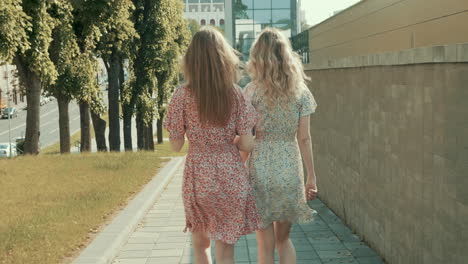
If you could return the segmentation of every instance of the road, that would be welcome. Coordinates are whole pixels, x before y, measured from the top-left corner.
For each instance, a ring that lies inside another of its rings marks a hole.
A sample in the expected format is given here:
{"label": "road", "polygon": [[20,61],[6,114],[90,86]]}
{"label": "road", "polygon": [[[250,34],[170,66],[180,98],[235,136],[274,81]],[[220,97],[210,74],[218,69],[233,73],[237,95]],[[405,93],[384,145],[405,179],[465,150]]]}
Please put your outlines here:
{"label": "road", "polygon": [[[42,149],[53,144],[59,141],[59,135],[58,110],[57,101],[53,100],[42,106],[41,105],[40,124],[40,129],[41,133],[40,138],[40,145]],[[26,127],[26,110],[18,109],[18,117],[11,119],[11,133],[12,143],[18,137],[24,136]],[[69,106],[70,129],[71,135],[80,130],[80,122],[79,107],[75,102],[71,102]],[[8,119],[0,119],[0,143],[8,143]],[[132,138],[134,150],[136,150],[137,140],[135,122],[135,118],[132,121]],[[121,150],[124,151],[123,131],[122,133],[123,123],[120,119],[120,126],[121,130],[120,134],[121,138]],[[94,138],[91,142],[91,148],[92,152],[96,152],[96,144]],[[72,152],[80,152],[74,145],[74,142],[71,142]],[[106,128],[106,142],[108,135],[108,128]],[[103,98],[107,99],[107,95]],[[153,131],[157,131],[155,127]]]}
{"label": "road", "polygon": [[[41,149],[59,141],[58,105],[56,100],[53,100],[40,107],[40,129],[41,133],[40,138],[40,143]],[[26,127],[26,110],[18,109],[18,117],[11,119],[11,134],[12,142],[14,142],[16,137],[24,136]],[[70,128],[71,136],[80,129],[79,108],[75,102],[71,102],[69,106]],[[0,143],[8,142],[9,138],[8,127],[8,119],[0,119]]]}

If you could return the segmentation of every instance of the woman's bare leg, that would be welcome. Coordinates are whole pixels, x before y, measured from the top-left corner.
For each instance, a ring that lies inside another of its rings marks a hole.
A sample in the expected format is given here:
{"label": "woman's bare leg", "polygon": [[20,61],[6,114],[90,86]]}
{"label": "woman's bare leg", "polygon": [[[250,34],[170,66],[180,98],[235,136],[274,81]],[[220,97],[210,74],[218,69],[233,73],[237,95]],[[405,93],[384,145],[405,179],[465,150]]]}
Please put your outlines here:
{"label": "woman's bare leg", "polygon": [[194,250],[194,263],[197,264],[211,264],[212,262],[211,258],[210,245],[210,240],[206,234],[207,233],[201,232],[193,232],[192,235],[192,242]]}
{"label": "woman's bare leg", "polygon": [[216,263],[219,264],[234,264],[234,244],[228,244],[223,242],[219,240],[217,240],[215,246],[215,251]]}
{"label": "woman's bare leg", "polygon": [[275,237],[273,225],[269,225],[267,228],[263,229],[257,230],[256,234],[257,238],[258,250],[258,263],[261,264],[274,264],[274,257],[275,241]]}
{"label": "woman's bare leg", "polygon": [[280,264],[296,264],[296,252],[293,244],[289,237],[290,230],[292,226],[292,224],[288,222],[275,222],[274,227],[276,249],[278,253],[280,260]]}

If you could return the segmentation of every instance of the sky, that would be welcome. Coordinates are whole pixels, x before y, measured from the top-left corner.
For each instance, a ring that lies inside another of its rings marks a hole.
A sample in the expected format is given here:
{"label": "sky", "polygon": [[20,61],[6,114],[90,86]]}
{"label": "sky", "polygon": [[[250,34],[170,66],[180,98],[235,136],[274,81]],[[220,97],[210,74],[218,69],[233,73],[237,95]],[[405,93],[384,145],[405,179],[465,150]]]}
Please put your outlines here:
{"label": "sky", "polygon": [[346,8],[360,1],[361,0],[302,0],[301,3],[302,7],[300,8],[305,11],[306,19],[308,24],[312,26],[319,23],[328,18],[332,15],[334,11],[341,10]]}

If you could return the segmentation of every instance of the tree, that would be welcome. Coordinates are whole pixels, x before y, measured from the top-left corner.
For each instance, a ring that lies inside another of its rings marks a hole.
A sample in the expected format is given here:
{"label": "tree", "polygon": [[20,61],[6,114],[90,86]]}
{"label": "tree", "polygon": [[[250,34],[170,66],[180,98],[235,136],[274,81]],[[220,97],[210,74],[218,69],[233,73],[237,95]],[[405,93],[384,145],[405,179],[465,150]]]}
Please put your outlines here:
{"label": "tree", "polygon": [[109,146],[111,151],[120,151],[120,113],[119,109],[120,91],[124,85],[121,79],[119,79],[121,72],[124,59],[128,57],[130,44],[137,35],[133,22],[131,20],[131,11],[135,8],[130,0],[113,0],[113,6],[109,7],[107,23],[103,36],[102,36],[98,45],[98,49],[101,53],[108,75],[109,82],[108,97],[109,111],[108,109],[109,123]]}
{"label": "tree", "polygon": [[186,47],[189,37],[188,27],[182,16],[182,5],[179,1],[163,0],[134,0],[137,12],[135,14],[135,24],[140,37],[134,64],[134,70],[135,78],[132,90],[132,100],[135,102],[137,113],[136,119],[137,123],[138,148],[150,150],[154,149],[153,133],[153,120],[159,117],[160,111],[156,111],[163,108],[164,103],[167,99],[167,94],[171,88],[169,84],[173,83],[174,77],[179,73],[178,69],[173,65],[177,65],[177,59],[180,53],[180,49],[185,45]]}
{"label": "tree", "polygon": [[190,27],[182,16],[183,7],[181,2],[174,3],[175,7],[172,13],[168,13],[171,17],[170,21],[174,21],[172,31],[171,38],[168,39],[169,43],[168,48],[164,53],[163,59],[158,61],[156,74],[158,82],[158,88],[157,105],[158,109],[157,130],[157,141],[159,144],[163,142],[163,132],[162,127],[163,121],[166,111],[167,103],[168,99],[176,87],[179,83],[179,76],[180,70],[178,60],[188,46],[190,39]]}
{"label": "tree", "polygon": [[27,105],[26,133],[25,135],[24,152],[27,154],[37,154],[39,150],[40,124],[40,96],[43,85],[49,85],[54,83],[57,77],[57,72],[54,64],[50,59],[48,50],[52,39],[52,31],[56,25],[55,21],[47,11],[51,6],[51,1],[43,0],[37,0],[35,1],[24,1],[22,6],[25,14],[30,18],[31,28],[26,28],[27,36],[27,43],[31,43],[27,48],[23,45],[18,48],[14,57],[14,62],[17,68],[21,83],[26,87]]}
{"label": "tree", "polygon": [[241,0],[234,0],[233,7],[234,12],[235,16],[235,19],[250,19],[250,18],[247,13],[248,6],[244,4],[243,4]]}
{"label": "tree", "polygon": [[192,38],[200,29],[200,26],[196,20],[192,19],[187,19],[188,25],[189,30],[190,30]]}
{"label": "tree", "polygon": [[[123,83],[120,79],[121,67],[123,61],[129,52],[131,42],[137,35],[133,24],[130,17],[133,6],[130,0],[111,0],[107,1],[99,0],[75,0],[75,4],[77,12],[77,17],[75,27],[81,40],[79,44],[82,50],[92,50],[95,55],[103,59],[108,74],[109,82],[108,102],[109,104],[109,146],[111,151],[120,151],[119,98],[119,91],[122,89]],[[105,137],[104,133],[106,125],[104,120],[100,116],[103,111],[102,105],[95,100],[91,100],[91,116],[94,125],[98,150],[103,151],[107,149],[105,141]],[[95,92],[93,96],[99,96],[99,92]]]}
{"label": "tree", "polygon": [[[79,48],[83,55],[82,58],[84,63],[93,66],[85,68],[87,70],[86,74],[89,78],[90,83],[97,75],[97,45],[102,35],[101,31],[105,30],[106,16],[102,14],[106,12],[105,7],[105,2],[98,0],[72,0],[74,21],[73,26],[76,35]],[[95,135],[95,139],[98,151],[107,151],[107,146],[105,134],[106,122],[101,116],[105,111],[102,95],[99,85],[82,86],[77,96],[77,100],[79,105],[80,111],[81,145],[81,151],[90,151],[91,140],[90,137],[90,116],[93,124]]]}
{"label": "tree", "polygon": [[[97,89],[97,85],[94,77],[95,65],[90,55],[86,52],[82,53],[78,45],[76,35],[72,25],[74,24],[73,8],[69,2],[64,0],[54,2],[49,10],[57,25],[54,29],[52,33],[53,40],[50,47],[50,56],[56,67],[59,74],[56,82],[46,87],[47,92],[57,98],[59,113],[60,149],[61,153],[70,153],[70,139],[69,118],[68,105],[72,99],[77,98],[80,103],[80,118],[86,122],[81,122],[81,151],[90,151],[90,129],[85,125],[89,123],[89,111],[83,111],[83,102],[91,102],[95,100],[95,96],[91,96]],[[87,97],[94,99],[87,99]]]}
{"label": "tree", "polygon": [[74,65],[74,60],[79,56],[79,50],[76,41],[76,37],[72,28],[72,16],[71,11],[72,7],[67,2],[61,1],[56,1],[51,6],[49,10],[57,26],[52,31],[52,36],[53,40],[50,46],[50,57],[58,72],[58,77],[56,82],[44,87],[50,94],[57,98],[59,113],[60,153],[70,153],[70,138],[69,115],[68,107],[77,89],[74,80],[76,73]]}

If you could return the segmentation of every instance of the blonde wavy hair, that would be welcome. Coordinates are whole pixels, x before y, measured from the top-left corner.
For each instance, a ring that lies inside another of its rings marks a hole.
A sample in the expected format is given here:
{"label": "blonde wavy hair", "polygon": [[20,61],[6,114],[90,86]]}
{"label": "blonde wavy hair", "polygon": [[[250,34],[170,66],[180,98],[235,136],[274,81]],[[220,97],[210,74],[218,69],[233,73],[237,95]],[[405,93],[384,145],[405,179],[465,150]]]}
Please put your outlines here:
{"label": "blonde wavy hair", "polygon": [[186,81],[186,86],[194,97],[197,103],[199,117],[202,124],[210,124],[220,127],[224,126],[228,123],[232,110],[236,106],[238,91],[235,84],[239,81],[239,58],[234,50],[227,42],[221,33],[212,27],[204,27],[195,34],[183,60],[183,70]]}
{"label": "blonde wavy hair", "polygon": [[278,29],[272,28],[266,28],[261,33],[254,43],[250,51],[250,59],[247,65],[247,72],[251,75],[253,84],[258,88],[255,89],[261,89],[267,101],[270,106],[276,102],[281,101],[288,101],[298,96],[300,90],[306,88],[306,81],[311,80],[304,72],[301,60],[298,54],[293,51],[290,42]]}

